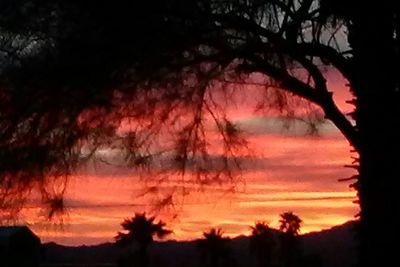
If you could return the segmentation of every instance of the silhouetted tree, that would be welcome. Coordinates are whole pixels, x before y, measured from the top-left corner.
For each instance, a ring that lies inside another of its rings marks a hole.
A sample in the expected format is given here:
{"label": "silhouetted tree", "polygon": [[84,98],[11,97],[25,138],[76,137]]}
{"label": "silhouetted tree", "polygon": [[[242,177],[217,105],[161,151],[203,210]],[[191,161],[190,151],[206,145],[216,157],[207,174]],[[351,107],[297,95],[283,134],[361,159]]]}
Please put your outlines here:
{"label": "silhouetted tree", "polygon": [[[268,88],[264,105],[275,101],[284,111],[288,103],[288,95],[296,96],[320,109],[324,116],[315,116],[318,122],[324,117],[332,122],[347,139],[358,155],[351,166],[359,172],[348,180],[355,180],[351,186],[357,190],[360,208],[361,265],[388,265],[395,260],[397,235],[384,236],[376,229],[397,228],[391,212],[400,209],[395,182],[398,176],[399,157],[395,156],[400,150],[399,131],[400,127],[399,56],[400,11],[396,0],[386,0],[371,4],[364,1],[324,0],[229,0],[187,0],[118,1],[113,3],[94,1],[6,0],[0,2],[0,188],[2,209],[20,206],[34,188],[40,189],[45,205],[64,192],[68,174],[95,155],[96,150],[107,146],[120,147],[131,166],[144,167],[151,163],[160,163],[159,154],[168,155],[176,170],[190,170],[201,174],[195,178],[200,183],[223,182],[221,172],[230,178],[235,174],[226,170],[238,167],[235,149],[243,144],[234,123],[230,122],[214,99],[213,93],[228,84],[256,82]],[[332,98],[333,88],[329,88],[325,66],[338,71],[347,81],[354,98],[349,101],[356,109],[350,114],[342,113]],[[224,142],[224,152],[217,164],[207,151],[209,147],[202,122],[206,114],[213,117]],[[163,126],[169,125],[183,114],[184,119],[174,124],[174,132],[162,131]],[[159,142],[165,132],[169,132],[176,142]],[[130,131],[119,131],[121,124],[134,120]],[[155,143],[170,144],[157,152],[151,151]],[[254,79],[254,72],[268,77]],[[270,94],[275,88],[287,93]]]}
{"label": "silhouetted tree", "polygon": [[230,250],[228,246],[230,239],[231,238],[223,237],[223,231],[220,229],[213,228],[208,232],[203,233],[204,238],[197,240],[197,245],[200,252],[202,258],[206,264],[206,266],[213,267],[223,266],[221,261],[228,256]]}
{"label": "silhouetted tree", "polygon": [[259,267],[266,267],[272,265],[272,257],[276,244],[272,230],[267,223],[263,222],[259,222],[251,227],[250,244],[249,242],[250,247],[250,251],[256,255],[258,264]]}
{"label": "silhouetted tree", "polygon": [[282,233],[280,237],[280,242],[281,260],[284,267],[289,267],[298,266],[301,264],[301,260],[300,241],[298,237],[302,221],[298,216],[291,212],[285,212],[280,215],[281,219],[280,220],[280,226],[279,228]]}
{"label": "silhouetted tree", "polygon": [[293,236],[297,236],[299,235],[302,221],[299,217],[292,212],[285,212],[280,215],[280,225],[279,229],[285,233]]}
{"label": "silhouetted tree", "polygon": [[165,228],[166,224],[160,220],[158,223],[154,223],[155,217],[146,217],[146,213],[135,213],[135,216],[129,219],[125,219],[121,224],[123,230],[127,231],[126,233],[122,232],[118,232],[118,234],[115,238],[117,244],[122,245],[132,245],[135,243],[138,245],[139,249],[138,251],[139,265],[145,267],[149,265],[148,253],[148,249],[149,245],[153,242],[153,237],[156,236],[159,238],[163,238],[172,233],[172,231]]}

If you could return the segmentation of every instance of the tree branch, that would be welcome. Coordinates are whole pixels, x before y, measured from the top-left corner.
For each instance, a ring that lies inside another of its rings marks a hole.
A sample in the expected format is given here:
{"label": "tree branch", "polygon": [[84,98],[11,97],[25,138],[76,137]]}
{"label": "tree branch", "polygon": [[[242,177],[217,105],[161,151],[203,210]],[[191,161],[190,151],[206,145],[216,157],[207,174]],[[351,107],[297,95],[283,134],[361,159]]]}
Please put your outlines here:
{"label": "tree branch", "polygon": [[285,53],[303,65],[307,71],[311,74],[315,83],[315,88],[288,74],[287,71],[274,66],[257,57],[255,52],[261,53],[264,51],[244,51],[247,47],[239,52],[239,57],[252,61],[255,65],[245,66],[248,71],[257,71],[265,74],[281,82],[281,87],[286,90],[311,102],[322,108],[325,113],[326,117],[332,121],[353,146],[357,149],[359,148],[357,134],[356,130],[351,123],[339,109],[334,102],[332,97],[332,93],[327,90],[326,85],[326,81],[317,66],[299,52],[300,48],[304,54],[306,52],[312,56],[317,56],[323,59],[327,59],[342,72],[347,79],[351,79],[351,70],[346,59],[338,53],[334,48],[320,44],[300,43],[289,42],[279,35],[247,19],[235,16],[225,15],[216,15],[215,19],[227,23],[240,30],[252,32],[259,34],[265,37],[276,46],[277,53]]}
{"label": "tree branch", "polygon": [[287,91],[303,98],[319,106],[324,112],[326,117],[333,122],[340,131],[354,147],[357,151],[359,147],[358,140],[358,133],[352,124],[338,108],[334,102],[332,97],[332,93],[326,90],[317,90],[309,85],[290,75],[285,71],[266,63],[259,59],[255,59],[253,56],[252,60],[255,65],[246,66],[246,70],[260,72],[265,74],[280,82],[280,87]]}
{"label": "tree branch", "polygon": [[333,48],[329,46],[323,44],[317,43],[302,43],[296,45],[296,49],[301,53],[311,56],[316,56],[324,60],[328,61],[337,69],[338,69],[347,80],[351,80],[353,76],[352,70],[349,64],[349,60],[344,57],[343,55]]}
{"label": "tree branch", "polygon": [[286,40],[279,34],[271,31],[247,19],[235,16],[227,15],[216,15],[216,20],[230,24],[238,29],[256,33],[267,38],[271,42],[281,51],[286,53],[291,56],[296,57],[301,54],[312,56],[315,56],[328,61],[338,69],[347,80],[352,80],[352,70],[348,60],[336,50],[329,46],[319,43],[304,43],[290,42]]}

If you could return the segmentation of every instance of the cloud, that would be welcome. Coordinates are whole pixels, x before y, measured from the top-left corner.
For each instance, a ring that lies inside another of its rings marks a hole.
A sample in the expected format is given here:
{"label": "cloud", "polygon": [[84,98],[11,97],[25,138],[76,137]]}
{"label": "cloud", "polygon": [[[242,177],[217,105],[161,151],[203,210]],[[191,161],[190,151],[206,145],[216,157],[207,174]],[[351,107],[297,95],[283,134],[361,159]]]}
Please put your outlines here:
{"label": "cloud", "polygon": [[[234,121],[237,126],[247,135],[268,135],[275,134],[273,135],[294,136],[310,136],[310,124],[306,123],[305,121],[283,117],[275,117],[257,116],[251,115],[249,117]],[[326,135],[338,132],[337,128],[329,121],[325,121],[317,125],[317,135]]]}
{"label": "cloud", "polygon": [[[263,128],[257,121],[250,118],[244,118],[244,123],[253,123],[255,133],[248,136],[254,152],[251,156],[242,155],[238,157],[244,164],[243,176],[245,183],[237,193],[227,193],[222,186],[206,186],[202,192],[191,177],[191,171],[184,184],[191,194],[178,195],[184,204],[173,207],[169,214],[161,212],[158,217],[166,222],[176,233],[170,237],[181,240],[201,237],[201,232],[213,227],[221,227],[228,235],[247,234],[249,230],[248,226],[259,220],[270,222],[273,227],[278,227],[280,213],[290,210],[300,215],[304,222],[303,232],[317,230],[350,220],[358,211],[358,207],[351,202],[355,195],[354,191],[349,190],[346,183],[338,183],[336,179],[351,176],[354,170],[342,167],[350,162],[349,144],[337,132],[327,133],[319,137],[284,135],[268,132],[270,127]],[[68,233],[63,236],[54,232],[46,233],[41,231],[41,236],[46,240],[55,240],[67,244],[91,244],[102,241],[111,241],[123,218],[132,216],[135,211],[143,211],[151,209],[151,203],[134,197],[143,189],[144,182],[149,181],[145,179],[141,181],[139,176],[129,168],[104,164],[100,164],[96,170],[89,166],[86,173],[82,172],[80,176],[72,177],[67,197],[66,203],[76,207],[70,210],[70,221],[71,227],[67,228]],[[171,172],[169,178],[170,183],[159,187],[159,194],[169,191],[176,185],[182,185],[183,180]],[[211,157],[214,162],[221,161],[221,157],[214,153]],[[178,220],[170,219],[178,213]],[[193,170],[190,164],[188,170]]]}

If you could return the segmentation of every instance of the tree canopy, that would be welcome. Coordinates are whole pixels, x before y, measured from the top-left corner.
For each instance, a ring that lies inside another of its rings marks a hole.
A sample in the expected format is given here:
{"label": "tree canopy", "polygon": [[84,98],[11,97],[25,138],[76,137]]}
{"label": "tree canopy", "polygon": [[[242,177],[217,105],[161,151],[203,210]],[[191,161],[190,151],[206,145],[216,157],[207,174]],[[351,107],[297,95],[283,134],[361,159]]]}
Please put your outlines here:
{"label": "tree canopy", "polygon": [[131,218],[126,219],[120,224],[125,232],[118,232],[117,236],[115,237],[117,245],[131,246],[135,243],[139,246],[138,251],[139,265],[145,267],[149,265],[149,260],[148,249],[149,245],[153,242],[153,237],[156,236],[161,239],[164,238],[174,231],[165,228],[166,224],[161,221],[155,223],[155,217],[147,217],[145,213],[135,213],[135,216]]}
{"label": "tree canopy", "polygon": [[146,247],[153,242],[153,237],[156,236],[161,239],[172,233],[172,231],[165,228],[166,224],[160,220],[158,223],[155,223],[155,217],[147,217],[145,213],[136,213],[134,217],[124,220],[121,224],[124,231],[127,231],[127,233],[119,232],[115,238],[117,243],[124,245],[129,245],[135,242],[139,243],[142,246]]}
{"label": "tree canopy", "polygon": [[280,224],[280,225],[279,229],[283,232],[287,234],[292,236],[296,236],[299,235],[302,221],[297,215],[292,212],[285,212],[280,215],[281,219],[279,220]]}
{"label": "tree canopy", "polygon": [[271,266],[273,252],[277,243],[275,239],[273,229],[269,227],[266,222],[258,222],[253,226],[251,226],[251,233],[249,237],[249,247],[250,251],[256,255],[257,263],[258,261],[258,266]]}
{"label": "tree canopy", "polygon": [[218,228],[212,228],[207,232],[203,232],[204,239],[197,239],[197,246],[200,252],[200,255],[205,264],[205,266],[216,267],[223,265],[222,260],[228,257],[230,252],[229,241],[230,243],[231,239],[223,236],[223,231]]}
{"label": "tree canopy", "polygon": [[[290,109],[290,94],[314,103],[311,114],[314,120],[324,120],[315,107],[320,107],[354,146],[356,133],[350,121],[336,106],[328,89],[321,65],[335,66],[346,78],[349,72],[344,41],[340,36],[345,28],[344,24],[327,22],[323,4],[316,1],[243,1],[165,1],[157,0],[148,2],[118,1],[113,5],[107,2],[83,1],[3,1],[1,14],[1,130],[0,141],[2,196],[17,196],[22,200],[34,188],[39,189],[45,203],[51,203],[63,194],[69,175],[86,162],[100,156],[96,152],[104,148],[120,150],[120,158],[133,167],[149,169],[149,165],[176,170],[185,175],[187,168],[196,173],[195,179],[199,184],[228,181],[235,176],[235,170],[241,167],[236,153],[247,145],[235,124],[226,116],[220,95],[227,101],[233,88],[244,87],[239,84],[254,83],[265,87],[265,98],[259,102],[263,107],[272,105],[281,110]],[[217,156],[213,155],[205,123],[207,119],[213,122],[223,144]],[[16,206],[6,202],[12,199],[3,197],[2,206]]]}
{"label": "tree canopy", "polygon": [[[241,166],[236,156],[245,143],[235,125],[226,117],[221,104],[215,100],[217,92],[223,92],[225,101],[231,96],[229,84],[261,83],[267,91],[263,104],[273,103],[284,110],[290,102],[288,96],[296,96],[320,109],[324,117],[332,122],[347,139],[359,155],[352,166],[360,173],[349,178],[359,193],[361,212],[361,242],[365,263],[378,265],[392,247],[375,245],[385,242],[375,230],[391,219],[391,211],[400,207],[393,184],[397,176],[398,157],[382,157],[396,154],[400,149],[398,137],[400,106],[398,65],[399,59],[399,9],[396,1],[386,0],[374,5],[357,1],[311,0],[198,0],[194,1],[174,0],[130,1],[73,1],[5,0],[0,2],[0,204],[2,208],[20,206],[34,188],[40,192],[44,203],[57,208],[67,183],[69,174],[89,160],[99,156],[98,150],[110,148],[120,151],[121,159],[133,166],[149,170],[148,166],[166,167],[184,174],[190,169],[198,183],[223,182],[235,176],[233,169]],[[327,85],[324,66],[335,69],[347,80],[354,99],[349,100],[355,107],[354,113],[344,115],[338,108]],[[212,155],[204,124],[207,117],[214,123],[223,143],[218,156]]]}

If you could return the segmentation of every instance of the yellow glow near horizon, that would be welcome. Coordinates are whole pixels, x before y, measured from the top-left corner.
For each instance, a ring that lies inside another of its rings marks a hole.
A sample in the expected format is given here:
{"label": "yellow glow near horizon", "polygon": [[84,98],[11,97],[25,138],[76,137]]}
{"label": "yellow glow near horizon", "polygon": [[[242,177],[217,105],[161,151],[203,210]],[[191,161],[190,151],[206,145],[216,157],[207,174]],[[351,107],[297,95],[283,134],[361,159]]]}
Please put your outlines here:
{"label": "yellow glow near horizon", "polygon": [[[248,234],[250,225],[257,221],[265,221],[270,223],[271,227],[279,227],[279,214],[286,211],[293,211],[303,219],[302,233],[324,229],[352,220],[359,209],[353,202],[357,195],[344,183],[338,183],[336,179],[352,175],[352,170],[343,167],[349,160],[348,144],[345,140],[336,138],[316,141],[309,138],[269,136],[266,140],[269,147],[269,154],[264,167],[248,171],[244,174],[246,183],[235,193],[226,191],[224,187],[211,186],[205,191],[193,191],[185,197],[182,206],[177,192],[178,205],[156,213],[158,219],[163,219],[174,232],[169,239],[187,240],[201,237],[202,232],[212,227],[220,227],[229,236]],[[91,244],[113,240],[113,238],[120,229],[120,224],[124,218],[133,216],[134,212],[151,211],[154,207],[148,201],[134,197],[141,192],[142,185],[136,176],[115,176],[82,176],[72,179],[71,187],[66,196],[70,206],[69,212],[62,230],[52,227],[48,223],[38,221],[29,215],[33,230],[39,234],[44,242],[53,241],[68,245]]]}
{"label": "yellow glow near horizon", "polygon": [[[201,237],[202,232],[214,227],[221,227],[227,236],[247,235],[251,226],[257,221],[266,221],[273,227],[277,228],[279,224],[279,214],[288,211],[294,211],[303,221],[301,233],[325,229],[354,219],[354,215],[358,213],[358,206],[352,203],[357,194],[344,183],[338,183],[337,179],[352,176],[353,170],[342,167],[350,162],[349,143],[329,124],[319,137],[306,136],[292,133],[287,134],[276,126],[276,120],[270,117],[264,118],[250,114],[250,108],[236,109],[232,107],[229,113],[254,131],[247,137],[257,154],[253,161],[249,161],[243,173],[244,183],[238,183],[236,193],[229,192],[226,187],[206,186],[200,191],[198,185],[186,183],[186,187],[191,189],[189,195],[183,195],[178,192],[174,195],[176,204],[154,213],[154,208],[151,204],[151,197],[137,198],[143,191],[143,182],[133,173],[127,170],[88,172],[72,178],[66,197],[66,202],[69,208],[62,227],[58,227],[37,218],[37,209],[26,210],[26,220],[44,242],[54,241],[65,245],[94,244],[113,240],[124,218],[131,217],[137,212],[147,211],[157,215],[157,219],[162,219],[174,232],[169,239],[187,240]],[[342,87],[335,96],[339,106],[345,113],[349,108],[344,101],[350,97],[343,89],[343,80],[333,74],[329,84],[335,88]],[[169,190],[181,181],[178,177],[171,177],[169,184],[160,185],[157,194]],[[263,127],[262,123],[267,123],[269,128]]]}

